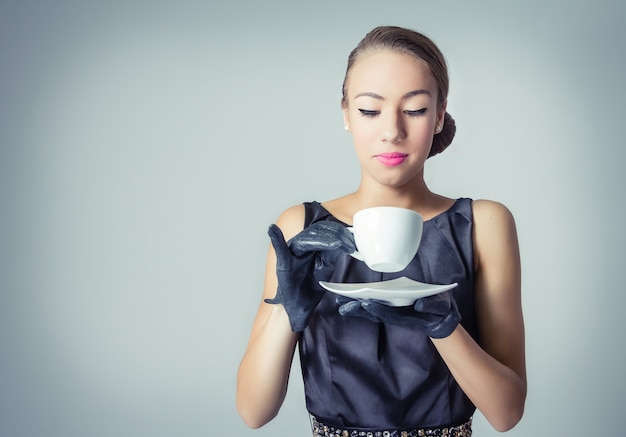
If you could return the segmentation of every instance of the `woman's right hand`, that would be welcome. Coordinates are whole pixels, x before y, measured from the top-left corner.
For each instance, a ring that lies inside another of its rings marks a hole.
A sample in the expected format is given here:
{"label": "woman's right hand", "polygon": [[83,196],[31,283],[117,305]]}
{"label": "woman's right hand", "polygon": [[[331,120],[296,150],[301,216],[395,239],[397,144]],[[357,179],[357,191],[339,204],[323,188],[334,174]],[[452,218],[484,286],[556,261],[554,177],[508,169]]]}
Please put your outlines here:
{"label": "woman's right hand", "polygon": [[323,297],[325,292],[317,282],[321,278],[330,277],[333,268],[323,261],[325,255],[336,250],[342,250],[348,253],[356,251],[353,234],[342,224],[331,221],[321,221],[312,224],[296,235],[286,243],[281,229],[273,223],[270,227],[268,233],[277,256],[276,269],[278,284],[276,296],[272,299],[265,299],[266,303],[283,305],[287,313],[292,331],[300,332],[307,326],[315,309]]}

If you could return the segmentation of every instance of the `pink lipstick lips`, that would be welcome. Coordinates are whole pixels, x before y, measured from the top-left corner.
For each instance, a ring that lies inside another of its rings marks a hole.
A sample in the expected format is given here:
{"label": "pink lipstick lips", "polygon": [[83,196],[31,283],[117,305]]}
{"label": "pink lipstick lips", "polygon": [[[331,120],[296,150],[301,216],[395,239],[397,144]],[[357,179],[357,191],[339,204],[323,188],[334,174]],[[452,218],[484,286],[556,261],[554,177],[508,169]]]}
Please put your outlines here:
{"label": "pink lipstick lips", "polygon": [[383,165],[388,166],[395,166],[399,165],[407,159],[408,154],[396,152],[389,153],[382,153],[375,156],[377,160],[383,164]]}

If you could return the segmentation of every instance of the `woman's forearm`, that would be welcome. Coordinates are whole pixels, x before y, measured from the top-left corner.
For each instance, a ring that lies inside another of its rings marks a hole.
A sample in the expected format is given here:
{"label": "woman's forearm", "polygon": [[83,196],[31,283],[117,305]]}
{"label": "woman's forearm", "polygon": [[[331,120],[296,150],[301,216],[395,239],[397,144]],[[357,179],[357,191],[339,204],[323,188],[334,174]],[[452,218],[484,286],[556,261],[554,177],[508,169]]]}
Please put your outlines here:
{"label": "woman's forearm", "polygon": [[498,361],[482,349],[460,325],[449,337],[441,339],[433,339],[434,344],[454,377],[466,394],[495,429],[502,432],[509,430],[518,423],[523,414],[526,392],[526,383],[523,375],[519,375],[509,367]]}
{"label": "woman's forearm", "polygon": [[248,426],[255,428],[261,427],[274,418],[278,412],[285,398],[290,370],[297,340],[297,335],[291,331],[287,316],[281,305],[273,305],[265,323],[250,343],[239,368],[237,383],[237,408],[239,413]]}

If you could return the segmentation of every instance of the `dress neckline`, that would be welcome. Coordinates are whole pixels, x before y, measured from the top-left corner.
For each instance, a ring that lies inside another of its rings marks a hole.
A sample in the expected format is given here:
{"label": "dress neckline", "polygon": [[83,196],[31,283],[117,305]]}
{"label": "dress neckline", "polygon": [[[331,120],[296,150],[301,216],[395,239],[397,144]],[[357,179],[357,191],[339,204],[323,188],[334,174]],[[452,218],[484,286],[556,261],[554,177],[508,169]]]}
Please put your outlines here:
{"label": "dress neckline", "polygon": [[[423,221],[424,225],[425,225],[453,212],[464,198],[456,198],[450,207],[435,215],[429,219]],[[341,220],[336,217],[318,201],[311,202],[317,204],[321,208],[331,217],[336,221],[346,226],[350,227],[351,225]]]}

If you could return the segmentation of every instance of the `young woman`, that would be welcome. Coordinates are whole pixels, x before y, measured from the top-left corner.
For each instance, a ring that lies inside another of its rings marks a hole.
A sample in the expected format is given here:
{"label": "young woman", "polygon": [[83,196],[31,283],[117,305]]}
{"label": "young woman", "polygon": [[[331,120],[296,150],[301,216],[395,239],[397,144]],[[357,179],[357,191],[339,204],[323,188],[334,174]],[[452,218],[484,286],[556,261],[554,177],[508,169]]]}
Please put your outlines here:
{"label": "young woman", "polygon": [[[519,250],[513,217],[507,208],[495,201],[448,198],[431,192],[424,181],[424,162],[450,145],[455,132],[454,122],[447,112],[448,75],[444,57],[432,41],[418,32],[398,27],[380,27],[371,31],[350,54],[343,89],[342,107],[346,130],[351,131],[362,172],[357,191],[324,203],[309,202],[286,209],[269,231],[272,244],[268,255],[264,294],[238,374],[237,407],[246,424],[256,429],[276,416],[285,397],[293,355],[298,344],[307,404],[315,436],[471,435],[471,418],[477,407],[497,431],[505,431],[515,426],[522,417],[526,393],[524,330],[521,303]],[[358,210],[376,206],[395,206],[415,210],[424,217],[423,236],[416,257],[406,269],[397,273],[377,273],[348,254],[356,249],[350,232],[346,230]],[[323,290],[317,281],[348,282],[384,281],[402,276],[432,284],[459,283],[454,290],[418,300],[410,307],[392,307],[371,301],[351,300]]]}

